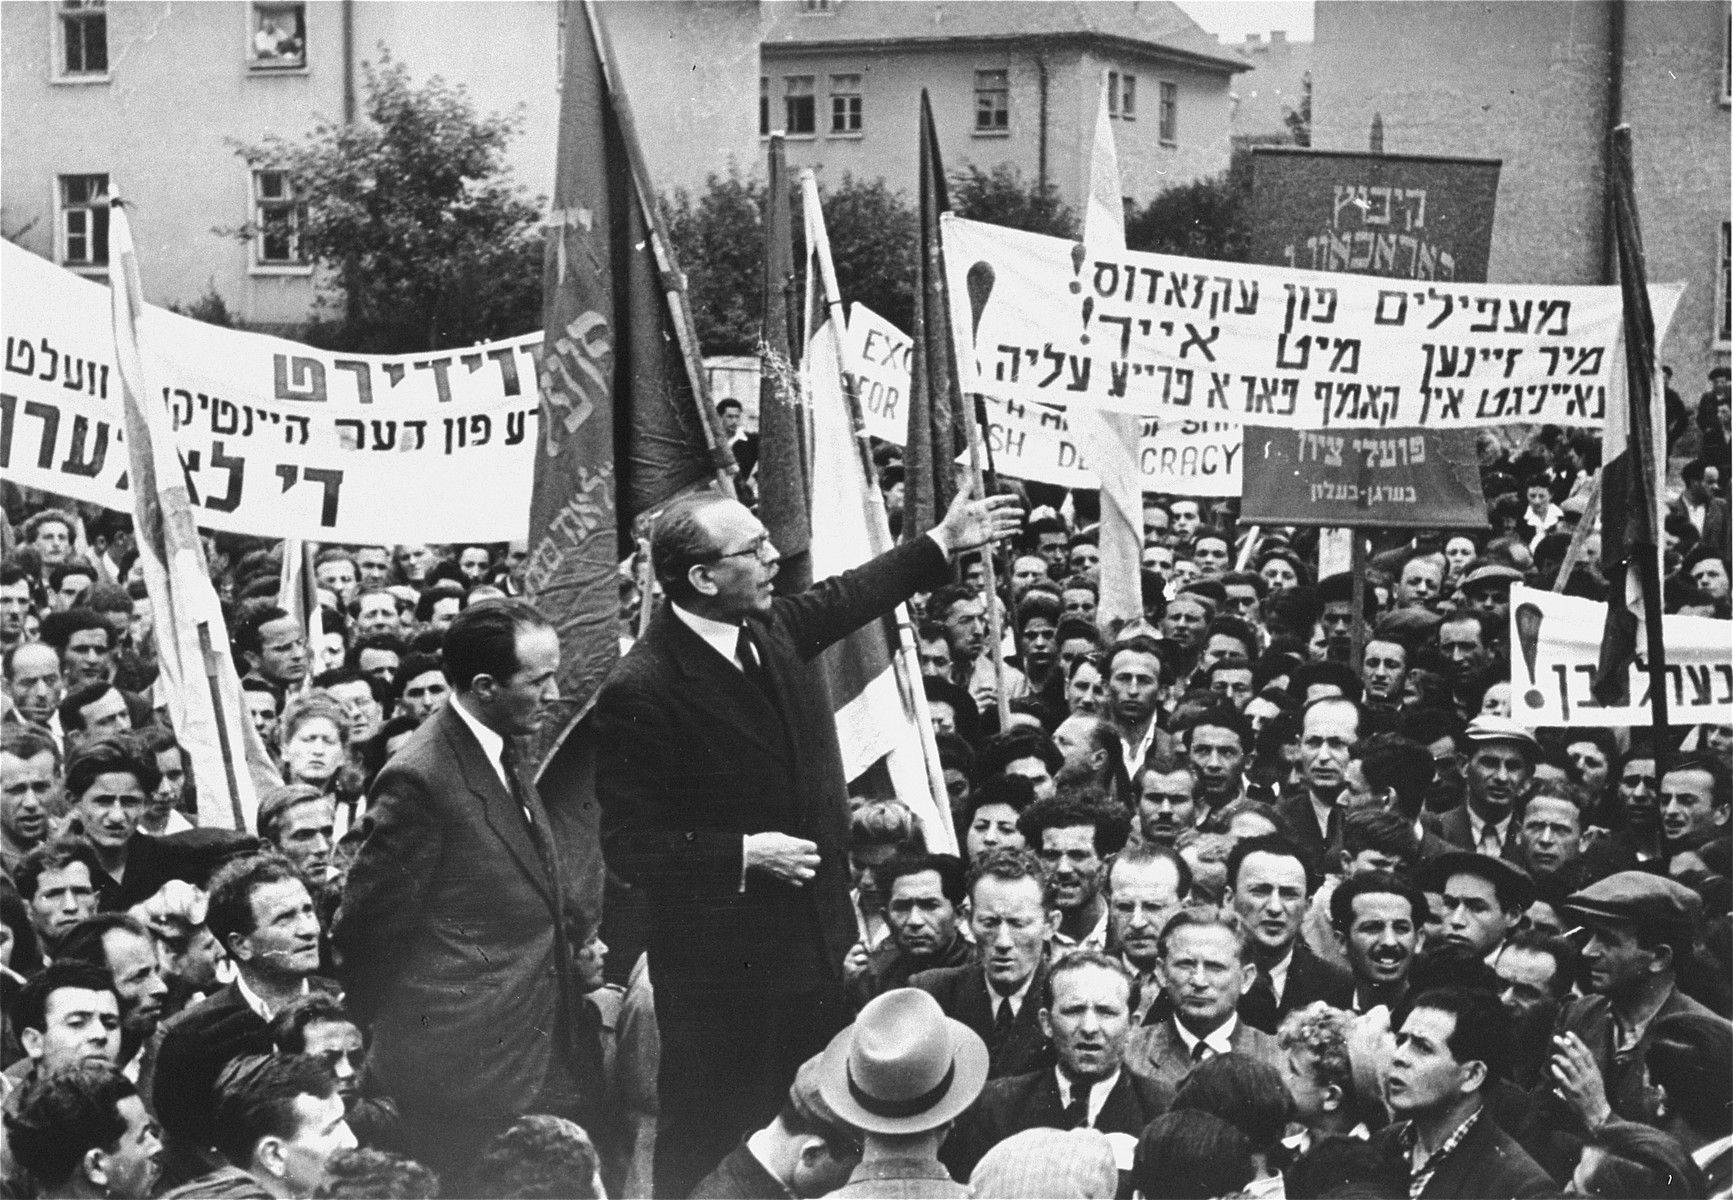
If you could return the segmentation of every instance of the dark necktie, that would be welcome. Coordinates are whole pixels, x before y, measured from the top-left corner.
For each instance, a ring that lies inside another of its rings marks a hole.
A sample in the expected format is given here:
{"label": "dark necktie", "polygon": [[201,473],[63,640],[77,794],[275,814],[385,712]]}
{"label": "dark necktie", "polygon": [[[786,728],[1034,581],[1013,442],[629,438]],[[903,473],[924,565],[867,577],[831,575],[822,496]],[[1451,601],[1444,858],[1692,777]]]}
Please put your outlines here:
{"label": "dark necktie", "polygon": [[544,854],[544,848],[538,835],[536,824],[530,804],[528,786],[521,775],[519,757],[513,742],[508,738],[504,743],[501,753],[501,762],[512,797],[516,803],[529,829],[530,839],[537,849],[538,854]]}
{"label": "dark necktie", "polygon": [[768,673],[764,667],[751,634],[744,624],[739,631],[736,650],[737,658],[746,677],[774,706],[775,693]]}
{"label": "dark necktie", "polygon": [[1072,1129],[1088,1126],[1088,1103],[1092,1085],[1087,1081],[1074,1081],[1071,1085],[1071,1102],[1065,1106],[1061,1119],[1061,1128]]}
{"label": "dark necktie", "polygon": [[1216,1052],[1204,1041],[1200,1039],[1194,1046],[1191,1052],[1191,1059],[1194,1064],[1201,1063]]}
{"label": "dark necktie", "polygon": [[994,1046],[1002,1045],[1010,1033],[1014,1020],[1014,1015],[1009,998],[1001,998],[994,1021],[993,1036]]}
{"label": "dark necktie", "polygon": [[1273,987],[1273,981],[1267,968],[1259,967],[1256,979],[1241,999],[1238,1009],[1240,1017],[1248,1024],[1266,1033],[1275,1034],[1278,1023],[1278,1006]]}

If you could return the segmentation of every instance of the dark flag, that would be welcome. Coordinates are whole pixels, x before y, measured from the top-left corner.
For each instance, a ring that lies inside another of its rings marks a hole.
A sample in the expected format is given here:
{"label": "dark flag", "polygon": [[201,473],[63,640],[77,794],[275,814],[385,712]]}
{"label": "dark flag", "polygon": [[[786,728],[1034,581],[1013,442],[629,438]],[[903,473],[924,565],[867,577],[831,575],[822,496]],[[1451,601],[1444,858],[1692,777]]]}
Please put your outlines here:
{"label": "dark flag", "polygon": [[707,400],[702,366],[672,251],[656,210],[628,109],[595,6],[587,0],[568,7],[554,203],[548,221],[544,271],[545,342],[539,362],[540,438],[531,505],[526,595],[558,629],[562,653],[559,681],[562,696],[535,749],[544,770],[541,789],[585,893],[577,897],[587,913],[599,914],[601,874],[589,739],[571,736],[619,655],[619,564],[634,548],[633,520],[731,464]]}
{"label": "dark flag", "polygon": [[919,143],[919,237],[912,337],[913,345],[909,403],[909,425],[905,451],[905,496],[901,536],[905,541],[921,535],[941,520],[957,490],[957,458],[968,449],[967,413],[955,367],[953,334],[940,240],[940,215],[949,211],[948,195],[930,103],[925,88],[921,96]]}
{"label": "dark flag", "polygon": [[[1609,404],[1603,437],[1602,516],[1602,560],[1609,591],[1600,660],[1591,690],[1604,705],[1630,704],[1629,673],[1639,651],[1639,629],[1647,622],[1659,623],[1657,472],[1651,413],[1656,344],[1654,320],[1646,285],[1646,269],[1633,185],[1629,126],[1614,130],[1613,217],[1624,318],[1624,354],[1627,372],[1627,402]],[[1664,725],[1665,688],[1654,688],[1658,725]],[[1660,637],[1650,634],[1651,658],[1660,645]]]}
{"label": "dark flag", "polygon": [[758,349],[761,369],[759,430],[760,464],[757,476],[760,516],[782,557],[775,584],[778,594],[792,594],[805,590],[812,583],[809,452],[809,424],[797,374],[798,360],[792,349],[798,339],[799,318],[795,293],[790,192],[782,134],[773,134],[770,140],[769,175],[764,218],[765,244],[761,335]]}

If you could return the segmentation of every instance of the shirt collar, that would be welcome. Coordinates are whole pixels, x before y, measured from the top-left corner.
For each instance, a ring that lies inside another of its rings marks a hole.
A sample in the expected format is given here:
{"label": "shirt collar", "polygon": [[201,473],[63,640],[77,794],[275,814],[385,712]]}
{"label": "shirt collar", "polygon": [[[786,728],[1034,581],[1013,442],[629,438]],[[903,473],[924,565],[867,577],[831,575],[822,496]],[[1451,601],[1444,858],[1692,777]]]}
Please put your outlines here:
{"label": "shirt collar", "polygon": [[1279,1004],[1285,993],[1285,983],[1292,964],[1298,941],[1298,937],[1281,960],[1269,968],[1268,973],[1270,977],[1272,989]]}
{"label": "shirt collar", "polygon": [[[234,982],[241,997],[251,1011],[268,1023],[275,1015],[263,998],[257,995],[246,983],[243,975],[237,972]],[[300,994],[304,996],[311,993],[310,979],[302,978]]]}
{"label": "shirt collar", "polygon": [[[1087,1107],[1086,1124],[1093,1127],[1109,1095],[1117,1084],[1122,1070],[1117,1068],[1108,1076],[1097,1080],[1091,1081]],[[1070,1102],[1074,1084],[1056,1064],[1054,1069],[1059,1088],[1059,1093],[1062,1105]]]}
{"label": "shirt collar", "polygon": [[1010,999],[1013,1016],[1020,1014],[1025,1000],[1037,972],[1032,971],[1017,990],[1007,996],[1001,994],[994,989],[983,968],[983,979],[988,995],[992,1012],[996,1015],[1000,1000]]}
{"label": "shirt collar", "polygon": [[1206,1036],[1201,1038],[1192,1032],[1175,1016],[1172,1021],[1188,1056],[1194,1051],[1200,1040],[1218,1054],[1233,1052],[1232,1035],[1237,1026],[1237,1014],[1230,1014],[1227,1020]]}
{"label": "shirt collar", "polygon": [[513,791],[507,779],[502,759],[505,742],[503,736],[485,725],[468,710],[459,697],[453,696],[448,703],[476,738],[488,760],[509,792]]}
{"label": "shirt collar", "polygon": [[675,615],[702,640],[731,664],[738,665],[736,656],[740,631],[742,627],[739,623],[726,623],[697,615],[674,602],[669,605]]}

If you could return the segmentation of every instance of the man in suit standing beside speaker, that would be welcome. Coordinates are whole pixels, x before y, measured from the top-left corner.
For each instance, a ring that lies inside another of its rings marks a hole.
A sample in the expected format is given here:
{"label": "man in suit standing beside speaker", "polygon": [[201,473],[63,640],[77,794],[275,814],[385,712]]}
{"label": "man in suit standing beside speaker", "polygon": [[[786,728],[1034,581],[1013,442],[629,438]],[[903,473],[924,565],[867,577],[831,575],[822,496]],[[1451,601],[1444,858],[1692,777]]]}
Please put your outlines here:
{"label": "man in suit standing beside speaker", "polygon": [[545,809],[513,739],[535,732],[558,691],[559,643],[552,625],[523,600],[486,601],[461,612],[447,631],[442,656],[453,699],[430,717],[379,774],[367,813],[365,839],[349,875],[332,933],[349,1006],[373,1031],[368,1072],[400,1105],[413,1156],[439,1171],[454,1193],[486,1142],[524,1114],[545,1113],[596,1125],[602,1076],[599,1047],[575,1036],[583,1018],[575,979],[573,931],[587,927],[562,872]]}

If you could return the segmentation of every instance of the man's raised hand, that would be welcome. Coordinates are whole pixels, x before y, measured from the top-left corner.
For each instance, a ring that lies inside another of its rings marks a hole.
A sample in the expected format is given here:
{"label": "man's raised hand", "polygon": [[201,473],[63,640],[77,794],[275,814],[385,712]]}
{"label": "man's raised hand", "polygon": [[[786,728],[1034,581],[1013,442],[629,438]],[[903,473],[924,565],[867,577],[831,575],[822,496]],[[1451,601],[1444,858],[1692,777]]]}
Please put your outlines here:
{"label": "man's raised hand", "polygon": [[992,541],[1016,535],[1022,526],[1022,511],[1018,498],[1012,495],[993,495],[980,500],[972,499],[966,491],[960,491],[953,500],[943,520],[934,531],[950,555],[977,549]]}

